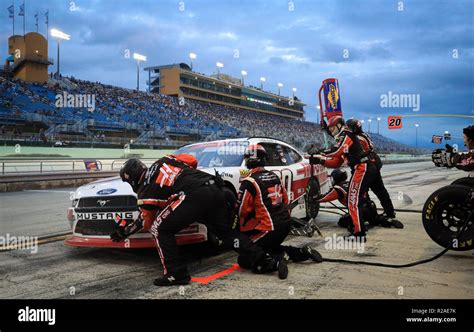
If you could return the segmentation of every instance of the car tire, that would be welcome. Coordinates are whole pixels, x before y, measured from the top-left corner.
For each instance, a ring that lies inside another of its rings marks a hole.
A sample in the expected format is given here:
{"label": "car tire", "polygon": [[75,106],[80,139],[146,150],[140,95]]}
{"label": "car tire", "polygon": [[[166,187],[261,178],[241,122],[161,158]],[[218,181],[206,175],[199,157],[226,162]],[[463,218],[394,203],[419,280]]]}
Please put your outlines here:
{"label": "car tire", "polygon": [[320,185],[318,180],[314,178],[309,180],[306,190],[305,204],[306,206],[306,219],[316,218],[319,212],[320,204],[317,198],[321,195]]}
{"label": "car tire", "polygon": [[437,190],[431,194],[425,203],[423,209],[422,219],[425,230],[432,240],[444,248],[450,248],[456,251],[466,251],[474,248],[474,232],[473,217],[468,223],[468,227],[460,237],[458,241],[454,241],[469,214],[474,210],[473,201],[468,199],[471,194],[471,188],[467,186],[457,185],[448,185]]}
{"label": "car tire", "polygon": [[458,179],[451,183],[451,185],[462,185],[470,187],[474,187],[474,177],[465,177]]}

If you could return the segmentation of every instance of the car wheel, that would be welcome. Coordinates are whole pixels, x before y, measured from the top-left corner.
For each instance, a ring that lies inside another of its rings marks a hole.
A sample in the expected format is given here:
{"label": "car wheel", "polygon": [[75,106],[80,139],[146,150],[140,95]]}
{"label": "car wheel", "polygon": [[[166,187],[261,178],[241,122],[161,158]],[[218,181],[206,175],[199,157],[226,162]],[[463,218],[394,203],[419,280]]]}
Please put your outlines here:
{"label": "car wheel", "polygon": [[[425,230],[432,240],[441,246],[445,248],[449,247],[457,251],[464,251],[474,249],[474,225],[472,213],[474,206],[472,199],[469,199],[471,192],[471,188],[467,186],[455,185],[450,185],[441,188],[434,192],[427,200],[424,205],[422,219]],[[462,234],[456,242],[456,238],[471,213],[471,217],[467,224],[467,228]]]}
{"label": "car wheel", "polygon": [[305,204],[306,206],[306,218],[309,219],[316,218],[319,212],[320,204],[318,200],[318,198],[320,194],[320,187],[319,182],[318,180],[313,178],[309,180],[306,190]]}
{"label": "car wheel", "polygon": [[451,183],[451,185],[462,185],[470,187],[474,187],[474,177],[465,177],[458,179]]}

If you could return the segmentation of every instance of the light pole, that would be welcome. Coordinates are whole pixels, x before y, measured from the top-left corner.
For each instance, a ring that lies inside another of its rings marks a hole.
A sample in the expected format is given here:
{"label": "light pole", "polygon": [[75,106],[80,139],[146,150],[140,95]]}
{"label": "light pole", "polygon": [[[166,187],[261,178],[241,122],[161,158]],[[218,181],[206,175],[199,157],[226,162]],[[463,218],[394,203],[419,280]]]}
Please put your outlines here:
{"label": "light pole", "polygon": [[224,66],[224,64],[220,62],[216,62],[217,72],[217,78],[220,79],[220,73],[219,68],[223,68]]}
{"label": "light pole", "polygon": [[260,79],[261,83],[261,90],[263,90],[263,83],[266,82],[266,78],[265,77],[261,77]]}
{"label": "light pole", "polygon": [[297,88],[293,87],[292,89],[292,93],[293,99],[294,99],[296,91],[297,91]]}
{"label": "light pole", "polygon": [[360,121],[362,125],[362,129],[363,129],[363,125],[365,121],[364,120],[360,120]]}
{"label": "light pole", "polygon": [[197,57],[198,56],[194,53],[193,52],[189,53],[190,65],[192,71],[193,69],[193,59],[194,61]]}
{"label": "light pole", "polygon": [[244,83],[244,77],[247,76],[247,71],[243,70],[241,71],[242,79],[242,86],[246,85]]}
{"label": "light pole", "polygon": [[419,125],[419,124],[415,124],[415,139],[416,139],[415,143],[415,147],[417,150],[418,140],[417,136],[417,132]]}
{"label": "light pole", "polygon": [[379,117],[377,117],[377,134],[380,135],[379,127],[381,118]]}
{"label": "light pole", "polygon": [[50,32],[52,37],[56,38],[57,42],[57,70],[56,75],[58,80],[59,79],[60,71],[60,41],[63,40],[70,40],[70,35],[67,34],[59,30],[55,29],[51,29]]}
{"label": "light pole", "polygon": [[372,119],[368,119],[368,129],[369,135],[371,131],[370,130],[370,125],[372,121]]}
{"label": "light pole", "polygon": [[133,53],[133,57],[136,61],[137,59],[137,91],[139,91],[139,65],[140,61],[146,61],[147,59],[147,57],[143,55],[137,53]]}
{"label": "light pole", "polygon": [[278,95],[280,95],[280,91],[283,86],[283,84],[281,83],[276,84],[278,85]]}

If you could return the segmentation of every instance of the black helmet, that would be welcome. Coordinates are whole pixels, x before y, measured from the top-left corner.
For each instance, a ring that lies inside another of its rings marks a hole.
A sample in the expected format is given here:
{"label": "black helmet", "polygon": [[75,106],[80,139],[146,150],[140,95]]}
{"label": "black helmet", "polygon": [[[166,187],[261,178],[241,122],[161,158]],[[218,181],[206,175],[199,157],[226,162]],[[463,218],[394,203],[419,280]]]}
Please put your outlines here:
{"label": "black helmet", "polygon": [[469,139],[474,140],[474,125],[470,125],[470,126],[463,128],[463,134],[467,136]]}
{"label": "black helmet", "polygon": [[359,134],[362,133],[362,124],[360,120],[356,119],[349,119],[346,123],[346,125],[350,131],[351,131],[355,134]]}
{"label": "black helmet", "polygon": [[246,149],[244,154],[245,162],[246,167],[250,169],[258,167],[261,167],[265,166],[265,159],[267,155],[266,151],[262,145],[258,144],[250,144]]}
{"label": "black helmet", "polygon": [[129,159],[122,167],[120,171],[121,180],[130,184],[134,192],[137,192],[140,182],[140,180],[143,174],[147,169],[147,166],[138,159]]}
{"label": "black helmet", "polygon": [[338,169],[336,169],[332,171],[331,176],[334,185],[343,183],[344,182],[347,180],[347,174],[345,171]]}

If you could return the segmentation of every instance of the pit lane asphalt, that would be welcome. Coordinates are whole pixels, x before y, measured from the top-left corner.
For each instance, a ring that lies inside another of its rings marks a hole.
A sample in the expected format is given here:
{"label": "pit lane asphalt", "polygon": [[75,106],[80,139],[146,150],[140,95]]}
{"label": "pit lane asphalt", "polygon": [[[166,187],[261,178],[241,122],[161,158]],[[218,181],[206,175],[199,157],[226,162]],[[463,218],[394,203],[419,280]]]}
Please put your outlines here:
{"label": "pit lane asphalt", "polygon": [[[0,298],[254,298],[474,298],[474,286],[471,281],[474,268],[474,252],[450,252],[434,262],[410,268],[398,269],[329,263],[315,264],[311,263],[289,264],[290,274],[288,280],[279,280],[276,275],[256,275],[241,269],[205,284],[195,282],[183,287],[160,288],[153,286],[152,280],[161,274],[162,269],[155,250],[127,250],[65,247],[61,240],[40,245],[36,254],[26,250],[14,250],[0,253]],[[326,249],[324,238],[293,237],[287,242],[294,245],[313,244],[325,257],[391,263],[406,263],[433,256],[442,250],[425,234],[419,213],[399,213],[398,217],[406,226],[403,230],[376,228],[369,231],[365,251],[359,254],[355,251]],[[69,194],[74,188],[62,188],[57,190],[29,191],[0,194],[0,235],[45,235],[69,230],[65,215],[66,208],[70,205]],[[459,171],[436,168],[429,162],[387,165],[383,167],[385,182],[397,208],[420,210],[429,194],[435,190],[467,174]],[[233,251],[213,256],[200,246],[184,249],[193,277],[208,277],[231,267],[236,261]],[[337,210],[322,210],[317,219],[324,237],[343,234],[344,230],[335,226],[338,218]]]}

